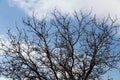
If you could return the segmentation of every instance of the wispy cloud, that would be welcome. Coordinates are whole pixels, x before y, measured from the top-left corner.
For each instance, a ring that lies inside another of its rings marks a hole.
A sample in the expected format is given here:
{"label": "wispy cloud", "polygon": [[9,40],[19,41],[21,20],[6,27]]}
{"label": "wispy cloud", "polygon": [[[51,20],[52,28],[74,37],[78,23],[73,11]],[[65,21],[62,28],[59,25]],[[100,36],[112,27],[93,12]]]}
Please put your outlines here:
{"label": "wispy cloud", "polygon": [[90,11],[92,8],[92,13],[98,15],[96,16],[102,17],[107,16],[109,13],[112,17],[116,16],[120,17],[120,1],[118,0],[9,0],[10,4],[11,4],[20,8],[27,14],[28,14],[30,17],[33,12],[33,8],[37,14],[37,18],[38,17],[46,16],[46,14],[49,15],[54,9],[58,9],[61,13],[68,13],[72,14],[75,10],[78,11],[76,10],[81,10],[81,9],[86,12]]}

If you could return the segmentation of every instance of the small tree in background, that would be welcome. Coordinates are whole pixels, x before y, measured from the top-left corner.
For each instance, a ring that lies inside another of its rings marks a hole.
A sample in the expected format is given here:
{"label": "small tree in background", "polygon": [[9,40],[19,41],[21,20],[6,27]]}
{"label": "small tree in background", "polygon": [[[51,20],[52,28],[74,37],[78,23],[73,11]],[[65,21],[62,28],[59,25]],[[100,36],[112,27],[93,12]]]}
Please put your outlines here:
{"label": "small tree in background", "polygon": [[95,17],[96,16],[91,17],[91,13],[87,14],[83,14],[82,12],[79,13],[75,12],[74,16],[67,15],[63,15],[59,12],[54,11],[53,16],[54,18],[48,20],[44,18],[45,19],[39,20],[35,19],[34,15],[33,18],[24,19],[23,21],[24,25],[29,27],[23,29],[17,28],[18,34],[13,34],[9,29],[8,34],[9,39],[5,42],[1,42],[1,46],[2,46],[1,50],[3,53],[3,55],[1,55],[2,59],[0,64],[0,71],[1,75],[14,79],[18,79],[19,80],[23,79],[34,80],[90,80],[101,79],[101,76],[111,69],[115,68],[118,69],[117,63],[118,63],[120,59],[119,46],[119,40],[117,32],[117,27],[119,27],[116,23],[116,19],[111,19],[111,17],[108,17],[100,21],[100,20]]}

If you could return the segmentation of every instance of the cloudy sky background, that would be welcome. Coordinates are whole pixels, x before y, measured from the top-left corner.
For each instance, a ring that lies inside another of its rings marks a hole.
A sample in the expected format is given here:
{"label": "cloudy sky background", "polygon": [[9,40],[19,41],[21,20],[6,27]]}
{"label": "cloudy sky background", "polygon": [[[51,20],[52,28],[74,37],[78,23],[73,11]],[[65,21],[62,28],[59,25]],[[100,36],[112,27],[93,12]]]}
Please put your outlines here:
{"label": "cloudy sky background", "polygon": [[[120,19],[120,0],[0,0],[0,35],[5,35],[5,34],[9,28],[13,30],[15,27],[15,25],[16,21],[19,26],[23,26],[22,23],[22,17],[28,16],[32,16],[33,12],[33,9],[36,14],[36,18],[39,19],[40,19],[47,16],[48,17],[50,18],[52,16],[50,15],[53,10],[56,9],[62,13],[68,13],[72,15],[75,12],[73,11],[77,11],[81,10],[87,13],[88,12],[92,10],[92,13],[97,15],[98,18],[102,19],[104,17],[108,16],[108,14],[110,14],[112,18],[117,17]],[[115,77],[115,80],[119,80],[120,78],[118,75],[120,73],[117,73],[116,71],[112,73],[112,76]],[[111,73],[108,74],[111,75]],[[2,79],[0,79],[0,80],[4,80]]]}
{"label": "cloudy sky background", "polygon": [[99,17],[104,17],[108,15],[109,13],[112,17],[117,16],[120,18],[120,0],[68,0],[70,1],[66,0],[7,0],[9,1],[9,5],[18,7],[19,8],[24,11],[24,12],[30,16],[31,16],[33,9],[34,9],[37,14],[37,18],[38,17],[46,16],[46,14],[49,15],[55,8],[61,12],[62,13],[68,13],[72,14],[75,11],[82,10],[86,12],[88,12],[92,9],[93,14],[95,14]]}

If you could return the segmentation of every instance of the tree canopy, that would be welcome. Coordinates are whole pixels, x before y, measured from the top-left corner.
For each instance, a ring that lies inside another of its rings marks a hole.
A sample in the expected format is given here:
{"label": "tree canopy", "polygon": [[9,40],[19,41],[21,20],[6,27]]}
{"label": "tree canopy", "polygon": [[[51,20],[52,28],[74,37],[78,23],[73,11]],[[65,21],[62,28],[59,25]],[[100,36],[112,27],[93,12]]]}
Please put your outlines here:
{"label": "tree canopy", "polygon": [[8,39],[5,41],[1,40],[1,46],[0,50],[3,52],[1,56],[3,58],[0,62],[0,71],[1,75],[17,80],[25,79],[30,80],[90,80],[101,79],[101,76],[105,74],[111,69],[116,68],[114,69],[118,69],[120,68],[116,65],[120,60],[120,53],[119,46],[120,48],[119,42],[118,29],[119,25],[116,23],[116,19],[113,19],[109,16],[101,20],[95,16],[92,16],[91,13],[85,14],[82,12],[75,12],[73,17],[72,15],[72,17],[68,14],[64,15],[59,12],[54,12],[52,15],[54,16],[50,19],[44,18],[41,20],[36,19],[34,15],[32,18],[23,19],[23,24],[28,27],[26,27],[21,29],[17,26],[17,33],[13,34],[11,30],[8,30]]}

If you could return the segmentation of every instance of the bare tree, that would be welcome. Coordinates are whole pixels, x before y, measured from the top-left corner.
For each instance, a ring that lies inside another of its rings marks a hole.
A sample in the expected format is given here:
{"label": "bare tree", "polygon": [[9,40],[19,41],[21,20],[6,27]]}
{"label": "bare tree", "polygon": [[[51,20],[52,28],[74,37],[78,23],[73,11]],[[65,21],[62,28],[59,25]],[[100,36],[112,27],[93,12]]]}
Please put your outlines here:
{"label": "bare tree", "polygon": [[76,11],[73,16],[67,15],[63,15],[59,12],[54,11],[56,12],[53,13],[53,18],[48,20],[44,18],[45,19],[39,20],[35,19],[34,15],[33,18],[23,19],[23,22],[25,26],[29,26],[27,28],[21,29],[17,27],[18,34],[13,34],[9,29],[8,34],[9,39],[5,42],[1,41],[1,46],[2,46],[1,50],[3,53],[3,55],[1,55],[2,59],[0,62],[0,73],[5,76],[17,80],[25,79],[30,80],[90,80],[101,79],[101,76],[108,72],[111,69],[115,68],[116,69],[120,69],[117,65],[120,59],[119,46],[119,39],[117,33],[117,28],[119,27],[116,22],[116,19],[111,19],[110,15],[102,20],[97,19],[95,16],[91,17],[91,13],[85,14],[81,12],[77,13]]}

